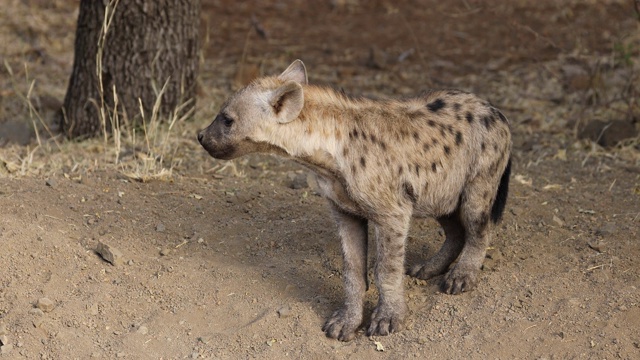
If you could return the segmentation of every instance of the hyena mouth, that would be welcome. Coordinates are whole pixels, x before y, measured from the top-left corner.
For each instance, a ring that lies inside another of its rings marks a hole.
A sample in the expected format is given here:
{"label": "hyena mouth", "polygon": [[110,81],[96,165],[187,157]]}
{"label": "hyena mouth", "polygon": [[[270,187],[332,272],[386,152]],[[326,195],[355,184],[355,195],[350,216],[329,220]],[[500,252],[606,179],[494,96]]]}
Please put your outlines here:
{"label": "hyena mouth", "polygon": [[236,152],[236,148],[233,146],[227,146],[223,147],[211,148],[205,147],[205,148],[209,154],[213,157],[217,159],[225,160],[229,160],[234,158],[234,153]]}

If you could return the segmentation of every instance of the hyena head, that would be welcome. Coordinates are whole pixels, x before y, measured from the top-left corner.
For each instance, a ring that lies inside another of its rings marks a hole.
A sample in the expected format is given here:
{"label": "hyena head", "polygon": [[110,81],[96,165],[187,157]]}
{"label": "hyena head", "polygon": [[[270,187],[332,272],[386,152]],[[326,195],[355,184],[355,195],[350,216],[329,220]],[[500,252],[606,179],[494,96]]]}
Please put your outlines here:
{"label": "hyena head", "polygon": [[257,79],[231,96],[223,105],[220,111],[211,124],[198,133],[198,140],[213,158],[229,160],[250,153],[276,151],[270,143],[267,134],[277,131],[276,127],[292,121],[298,117],[304,105],[303,86],[307,84],[307,73],[304,65],[301,60],[296,60],[281,74],[276,77],[265,77]]}

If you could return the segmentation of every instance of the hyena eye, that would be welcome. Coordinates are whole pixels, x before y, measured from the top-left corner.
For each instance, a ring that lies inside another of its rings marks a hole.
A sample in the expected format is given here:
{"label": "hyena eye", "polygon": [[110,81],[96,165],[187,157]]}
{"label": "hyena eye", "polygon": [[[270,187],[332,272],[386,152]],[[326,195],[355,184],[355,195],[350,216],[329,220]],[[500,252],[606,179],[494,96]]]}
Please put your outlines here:
{"label": "hyena eye", "polygon": [[228,128],[232,126],[234,122],[234,120],[227,115],[225,114],[219,114],[216,119],[218,121],[222,121],[223,125]]}

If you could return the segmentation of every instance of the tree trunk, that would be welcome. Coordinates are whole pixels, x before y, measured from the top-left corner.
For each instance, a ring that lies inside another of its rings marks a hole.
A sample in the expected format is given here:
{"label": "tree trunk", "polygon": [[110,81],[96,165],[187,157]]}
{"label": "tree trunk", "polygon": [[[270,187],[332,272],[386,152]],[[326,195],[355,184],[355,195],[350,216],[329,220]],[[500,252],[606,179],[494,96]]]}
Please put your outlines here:
{"label": "tree trunk", "polygon": [[[91,0],[81,0],[77,23],[74,64],[62,110],[57,120],[61,130],[70,138],[78,138],[94,136],[105,130],[110,132],[114,106],[113,86],[115,86],[118,104],[116,110],[121,120],[126,119],[133,124],[140,123],[141,117],[139,99],[141,100],[145,118],[149,119],[158,94],[168,79],[168,85],[162,97],[160,114],[169,114],[186,101],[192,100],[183,111],[187,111],[195,105],[194,99],[196,79],[198,68],[200,0],[120,0],[115,8],[113,19],[106,34],[101,59],[101,82],[97,74],[99,45],[102,34],[107,1]],[[106,116],[99,115],[102,107]]]}

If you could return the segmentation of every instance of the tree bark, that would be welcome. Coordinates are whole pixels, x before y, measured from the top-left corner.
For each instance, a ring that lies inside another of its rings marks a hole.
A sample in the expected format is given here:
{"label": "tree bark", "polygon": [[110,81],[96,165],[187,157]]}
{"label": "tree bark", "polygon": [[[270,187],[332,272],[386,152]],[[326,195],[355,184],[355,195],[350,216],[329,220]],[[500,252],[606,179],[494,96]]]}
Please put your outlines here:
{"label": "tree bark", "polygon": [[[142,102],[145,118],[149,118],[159,93],[167,79],[169,83],[161,99],[160,114],[169,114],[186,101],[192,100],[182,111],[187,111],[195,105],[195,86],[198,69],[200,0],[121,0],[115,8],[113,19],[106,34],[101,59],[101,82],[97,72],[99,47],[107,1],[91,0],[81,0],[77,23],[74,64],[63,106],[57,120],[61,130],[70,138],[90,137],[111,130],[110,116],[117,110],[120,119],[139,125],[141,118],[139,98]],[[117,108],[115,104],[113,90],[114,85],[117,93]],[[101,107],[107,116],[100,116]]]}

